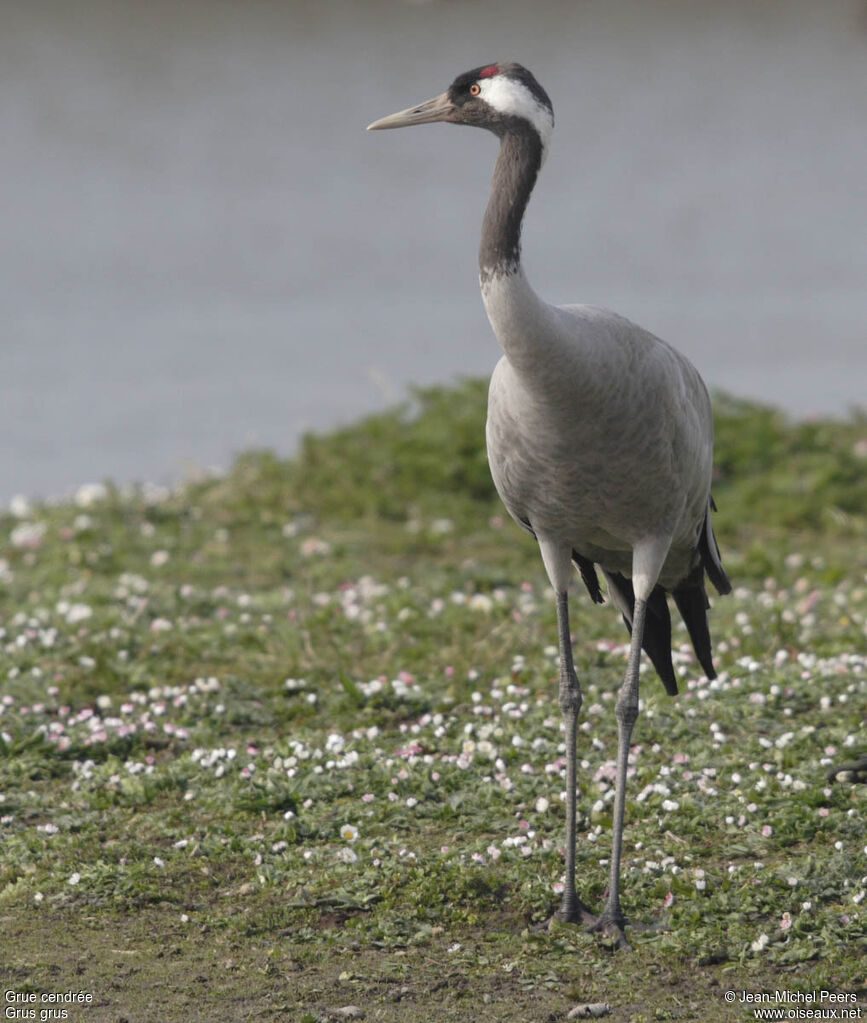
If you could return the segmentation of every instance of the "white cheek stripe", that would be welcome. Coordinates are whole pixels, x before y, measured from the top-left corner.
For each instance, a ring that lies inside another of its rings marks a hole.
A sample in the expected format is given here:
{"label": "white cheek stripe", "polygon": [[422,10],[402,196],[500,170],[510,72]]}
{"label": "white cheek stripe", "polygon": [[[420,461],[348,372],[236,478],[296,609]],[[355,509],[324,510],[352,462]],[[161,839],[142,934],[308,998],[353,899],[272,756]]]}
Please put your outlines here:
{"label": "white cheek stripe", "polygon": [[478,83],[480,87],[480,97],[496,110],[505,115],[521,117],[533,125],[541,138],[543,150],[543,161],[547,153],[548,147],[553,128],[553,117],[547,107],[540,103],[529,89],[522,83],[500,74],[491,78],[481,79]]}

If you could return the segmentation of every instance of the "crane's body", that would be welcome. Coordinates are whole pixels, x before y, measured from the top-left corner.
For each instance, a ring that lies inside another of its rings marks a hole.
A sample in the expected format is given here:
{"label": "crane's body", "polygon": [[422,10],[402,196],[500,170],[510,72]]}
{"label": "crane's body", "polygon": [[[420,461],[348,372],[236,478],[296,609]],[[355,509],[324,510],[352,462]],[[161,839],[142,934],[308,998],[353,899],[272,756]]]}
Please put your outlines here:
{"label": "crane's body", "polygon": [[536,316],[549,324],[545,331],[533,331],[530,336],[546,338],[538,359],[512,360],[505,290],[527,294],[530,286],[522,279],[499,282],[486,290],[486,302],[495,332],[507,352],[496,365],[490,384],[487,429],[488,456],[493,479],[507,510],[526,529],[529,522],[536,537],[561,543],[569,555],[574,550],[603,568],[630,576],[634,545],[648,536],[671,532],[671,545],[659,578],[663,586],[675,586],[695,567],[697,538],[706,514],[712,467],[712,413],[706,390],[693,366],[666,344],[618,315],[591,306],[552,307],[538,301]]}
{"label": "crane's body", "polygon": [[[460,76],[442,96],[371,124],[374,130],[439,121],[485,127],[502,141],[483,223],[479,257],[481,292],[490,323],[504,353],[492,375],[488,400],[487,451],[495,486],[511,516],[536,539],[557,600],[561,671],[559,699],[566,733],[567,837],[565,890],[559,917],[611,933],[627,948],[619,891],[626,779],[631,735],[638,712],[638,671],[642,647],[646,650],[670,694],[678,692],[670,651],[671,629],[666,593],[670,592],[683,616],[699,661],[709,678],[714,676],[706,612],[705,572],[721,594],[730,590],[710,523],[713,425],[709,396],[697,369],[675,349],[625,318],[590,305],[553,306],[537,297],[521,266],[520,235],[524,211],[547,152],[554,121],[550,99],[532,75],[518,64],[485,65]],[[578,897],[575,887],[576,739],[582,693],[573,661],[567,601],[574,564],[594,601],[603,602],[596,569],[603,571],[611,598],[632,634],[627,672],[617,700],[618,748],[610,884],[605,910],[596,918]]]}

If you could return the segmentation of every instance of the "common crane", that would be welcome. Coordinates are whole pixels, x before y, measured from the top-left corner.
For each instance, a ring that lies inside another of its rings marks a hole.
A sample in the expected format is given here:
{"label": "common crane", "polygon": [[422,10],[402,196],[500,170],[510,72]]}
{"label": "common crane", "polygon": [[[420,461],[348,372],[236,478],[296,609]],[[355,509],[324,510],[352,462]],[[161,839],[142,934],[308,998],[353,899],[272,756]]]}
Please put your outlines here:
{"label": "common crane", "polygon": [[[532,74],[521,65],[512,62],[483,65],[460,75],[442,95],[370,124],[372,131],[440,121],[482,127],[500,137],[500,148],[482,228],[479,259],[482,298],[494,332],[504,352],[490,381],[486,435],[489,463],[496,489],[513,519],[536,539],[557,601],[560,663],[559,703],[564,719],[566,740],[567,832],[565,885],[559,917],[611,935],[620,947],[629,947],[619,893],[627,768],[632,733],[639,709],[639,661],[644,648],[670,695],[678,692],[671,657],[671,625],[666,594],[670,593],[686,624],[698,660],[708,679],[715,677],[707,619],[705,573],[721,595],[731,590],[711,525],[713,430],[711,403],[699,373],[686,358],[662,340],[615,313],[588,305],[554,306],[543,301],[531,287],[522,269],[520,239],[524,212],[547,152],[554,124],[552,102]],[[567,592],[575,565],[593,601],[602,604],[597,565],[631,634],[628,664],[616,704],[618,743],[610,879],[606,906],[597,918],[578,897],[575,884],[576,798],[576,736],[582,693],[573,662]]]}

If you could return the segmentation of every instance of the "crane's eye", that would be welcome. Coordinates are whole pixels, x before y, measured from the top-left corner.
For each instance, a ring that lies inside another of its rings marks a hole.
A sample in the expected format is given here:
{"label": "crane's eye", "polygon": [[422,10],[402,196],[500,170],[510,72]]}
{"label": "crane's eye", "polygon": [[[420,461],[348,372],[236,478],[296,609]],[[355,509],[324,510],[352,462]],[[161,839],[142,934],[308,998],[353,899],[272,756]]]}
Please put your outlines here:
{"label": "crane's eye", "polygon": [[472,96],[477,96],[481,93],[481,88],[478,83],[474,83],[469,87],[469,91]]}

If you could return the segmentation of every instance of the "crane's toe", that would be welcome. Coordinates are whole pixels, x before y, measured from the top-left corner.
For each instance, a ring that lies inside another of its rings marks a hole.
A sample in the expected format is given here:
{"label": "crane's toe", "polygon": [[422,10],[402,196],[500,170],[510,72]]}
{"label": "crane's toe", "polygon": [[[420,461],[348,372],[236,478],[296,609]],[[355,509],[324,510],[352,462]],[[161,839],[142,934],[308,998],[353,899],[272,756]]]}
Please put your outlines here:
{"label": "crane's toe", "polygon": [[561,924],[571,924],[584,927],[591,931],[598,920],[598,916],[576,896],[574,899],[563,905],[542,921],[530,928],[535,932],[540,932],[554,929]]}
{"label": "crane's toe", "polygon": [[598,918],[581,900],[576,898],[568,905],[563,905],[558,911],[554,913],[549,924],[555,920],[561,922],[584,926],[592,929],[597,924]]}
{"label": "crane's toe", "polygon": [[618,920],[613,919],[607,912],[603,913],[589,929],[591,933],[598,933],[609,939],[613,947],[619,950],[632,951],[633,947],[626,936],[625,930],[626,922],[622,917]]}
{"label": "crane's toe", "polygon": [[633,947],[626,935],[625,930],[627,926],[634,931],[641,933],[656,933],[668,930],[666,922],[662,920],[655,920],[649,923],[628,921],[622,914],[615,917],[606,909],[589,929],[591,933],[598,933],[611,940],[614,948],[632,951]]}

